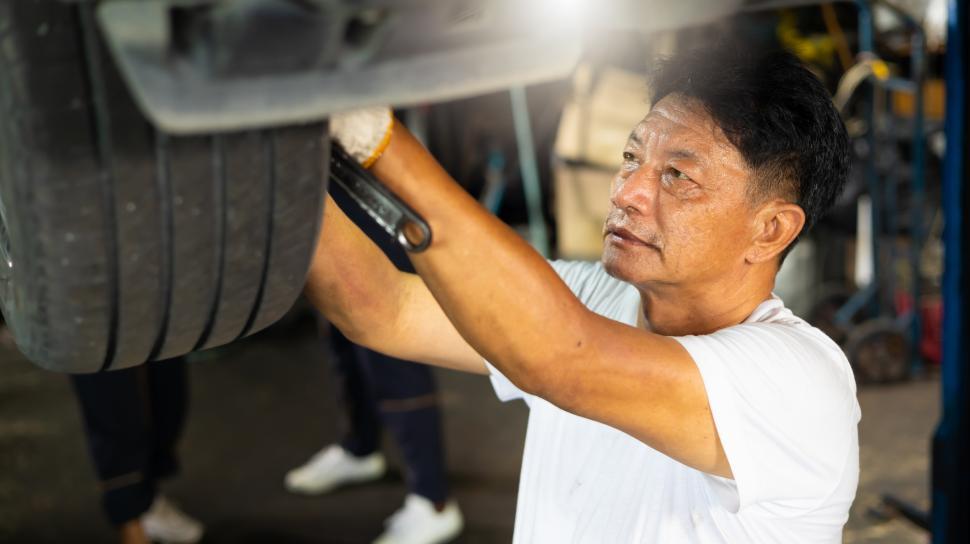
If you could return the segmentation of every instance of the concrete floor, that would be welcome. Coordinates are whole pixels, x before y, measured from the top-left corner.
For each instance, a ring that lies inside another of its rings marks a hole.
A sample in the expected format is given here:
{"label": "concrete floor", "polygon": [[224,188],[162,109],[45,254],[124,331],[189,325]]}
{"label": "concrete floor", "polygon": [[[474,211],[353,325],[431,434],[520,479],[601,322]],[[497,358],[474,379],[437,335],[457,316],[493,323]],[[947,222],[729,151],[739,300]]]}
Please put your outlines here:
{"label": "concrete floor", "polygon": [[[182,445],[183,473],[165,489],[168,494],[207,525],[206,543],[367,542],[379,533],[382,520],[399,506],[405,491],[399,471],[394,471],[381,482],[312,498],[291,496],[282,489],[282,474],[337,437],[333,380],[314,328],[308,324],[287,332],[271,331],[207,354],[191,365],[192,409]],[[97,490],[88,461],[75,403],[66,378],[34,368],[10,347],[0,349],[0,542],[111,542],[113,534],[100,515]],[[522,403],[501,404],[484,378],[443,371],[439,373],[443,397],[451,484],[466,516],[467,528],[459,543],[508,543],[511,539],[517,479],[527,413]],[[938,385],[934,379],[890,387],[864,389],[859,394],[864,416],[861,429],[863,469],[859,493],[845,535],[845,543],[927,543],[926,536],[902,521],[880,522],[867,513],[887,491],[925,507],[928,503],[928,441],[938,415]],[[392,466],[400,466],[391,447]]]}

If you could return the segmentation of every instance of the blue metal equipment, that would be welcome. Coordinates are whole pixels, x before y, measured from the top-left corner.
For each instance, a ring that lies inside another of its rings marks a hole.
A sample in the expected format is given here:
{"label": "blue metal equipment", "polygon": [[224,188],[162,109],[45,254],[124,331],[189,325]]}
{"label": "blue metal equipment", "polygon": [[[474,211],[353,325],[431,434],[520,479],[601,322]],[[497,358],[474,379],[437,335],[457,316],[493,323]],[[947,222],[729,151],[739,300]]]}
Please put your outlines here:
{"label": "blue metal equipment", "polygon": [[970,355],[967,350],[968,327],[965,302],[965,288],[968,282],[967,261],[970,255],[968,223],[962,216],[968,205],[966,188],[970,180],[970,170],[967,163],[967,140],[968,118],[966,82],[970,72],[967,32],[970,27],[970,4],[967,0],[950,0],[948,28],[946,70],[946,151],[943,179],[943,195],[945,219],[945,266],[943,286],[944,318],[942,377],[942,417],[933,439],[932,480],[932,543],[937,544],[962,544],[970,542],[970,413]]}
{"label": "blue metal equipment", "polygon": [[[818,323],[842,344],[860,382],[888,382],[904,379],[922,372],[923,363],[920,351],[922,328],[920,307],[922,280],[920,257],[924,239],[926,144],[923,99],[923,86],[925,75],[925,37],[920,23],[904,11],[887,2],[881,2],[901,19],[910,35],[911,63],[909,78],[893,77],[887,66],[876,56],[871,0],[858,0],[859,63],[848,71],[840,84],[839,95],[845,81],[867,81],[863,97],[865,132],[860,141],[865,152],[863,165],[866,190],[871,202],[870,231],[871,277],[867,284],[847,298],[822,299],[821,305],[838,304],[830,325]],[[911,197],[908,203],[910,210],[909,243],[907,254],[911,280],[908,288],[909,310],[900,311],[896,303],[895,261],[900,253],[896,248],[900,235],[898,191],[901,183],[908,183]],[[912,94],[914,107],[909,142],[911,165],[909,179],[901,179],[895,145],[902,141],[894,128],[898,123],[887,98],[891,92]],[[853,79],[859,68],[872,67],[867,80]],[[847,96],[835,99],[843,108]],[[878,166],[888,160],[895,164]]]}

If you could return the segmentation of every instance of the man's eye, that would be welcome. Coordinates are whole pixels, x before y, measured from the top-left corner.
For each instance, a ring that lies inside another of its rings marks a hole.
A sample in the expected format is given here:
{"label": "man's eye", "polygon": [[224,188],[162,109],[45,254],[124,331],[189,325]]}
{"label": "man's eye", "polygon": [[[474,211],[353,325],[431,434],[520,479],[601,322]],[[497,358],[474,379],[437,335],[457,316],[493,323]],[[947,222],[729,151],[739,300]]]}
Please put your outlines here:
{"label": "man's eye", "polygon": [[623,152],[623,158],[624,162],[630,162],[635,161],[635,156],[630,152]]}
{"label": "man's eye", "polygon": [[684,180],[691,180],[691,178],[686,174],[675,168],[671,168],[670,171],[674,178]]}

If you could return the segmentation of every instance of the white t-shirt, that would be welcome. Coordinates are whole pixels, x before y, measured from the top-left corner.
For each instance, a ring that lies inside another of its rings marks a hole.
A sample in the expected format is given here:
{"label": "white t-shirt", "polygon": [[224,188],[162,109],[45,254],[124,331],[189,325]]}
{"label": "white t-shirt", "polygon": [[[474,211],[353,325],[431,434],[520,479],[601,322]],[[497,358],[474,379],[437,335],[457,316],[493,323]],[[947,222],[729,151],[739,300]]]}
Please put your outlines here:
{"label": "white t-shirt", "polygon": [[[761,304],[744,323],[707,335],[676,338],[693,358],[703,378],[715,423],[735,479],[729,480],[689,468],[620,431],[564,411],[542,399],[522,392],[490,364],[491,380],[500,400],[525,399],[530,412],[519,490],[514,542],[521,543],[786,543],[838,543],[855,494],[859,472],[857,426],[860,416],[853,375],[843,352],[827,336],[787,310],[776,296]],[[554,262],[554,268],[586,306],[600,315],[635,326],[641,301],[637,289],[608,275],[600,263]]]}

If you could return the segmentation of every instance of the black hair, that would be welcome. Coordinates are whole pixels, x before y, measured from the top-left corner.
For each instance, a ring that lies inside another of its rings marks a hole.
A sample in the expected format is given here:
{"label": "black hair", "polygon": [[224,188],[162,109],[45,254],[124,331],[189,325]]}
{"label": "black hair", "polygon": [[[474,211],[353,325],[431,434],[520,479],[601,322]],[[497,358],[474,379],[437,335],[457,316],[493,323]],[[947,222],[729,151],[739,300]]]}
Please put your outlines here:
{"label": "black hair", "polygon": [[762,51],[736,43],[714,42],[703,47],[686,50],[659,62],[651,72],[652,106],[667,95],[678,94],[698,100],[755,173],[749,190],[753,196],[778,196],[789,198],[804,210],[807,220],[803,232],[807,232],[832,205],[843,189],[849,168],[849,148],[847,132],[839,114],[822,82],[792,54],[784,51]]}

